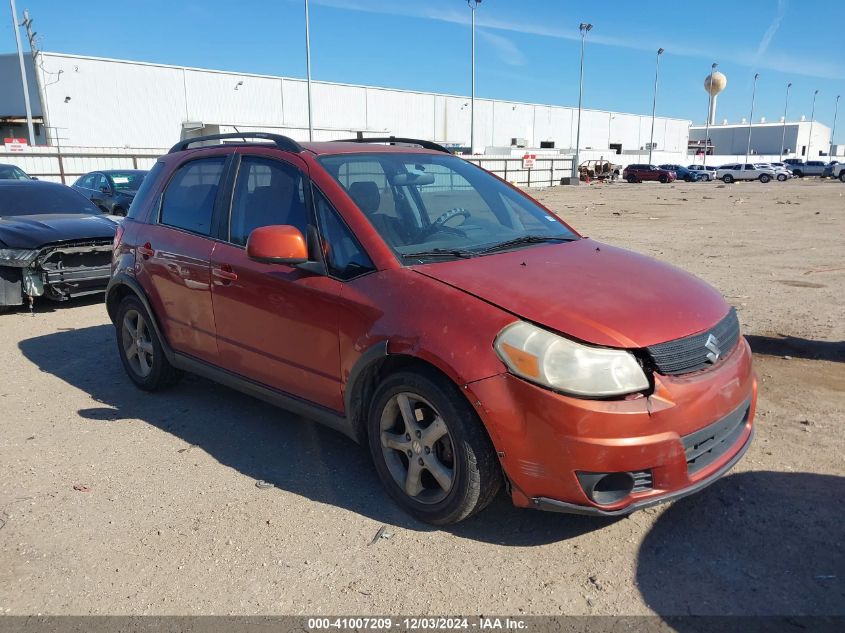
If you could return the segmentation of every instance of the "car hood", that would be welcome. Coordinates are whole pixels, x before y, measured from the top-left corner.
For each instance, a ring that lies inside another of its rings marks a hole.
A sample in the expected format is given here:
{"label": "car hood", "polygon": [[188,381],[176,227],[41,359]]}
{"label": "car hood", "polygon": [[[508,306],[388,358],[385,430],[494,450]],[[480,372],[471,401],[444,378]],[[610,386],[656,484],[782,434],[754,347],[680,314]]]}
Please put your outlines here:
{"label": "car hood", "polygon": [[711,327],[727,314],[729,307],[718,291],[701,280],[683,271],[648,257],[587,239],[569,243],[540,245],[488,256],[415,266],[417,272],[464,291],[526,320],[586,342],[613,347],[639,348],[691,335]]}
{"label": "car hood", "polygon": [[9,248],[37,248],[49,243],[64,241],[86,239],[113,238],[118,223],[113,216],[101,215],[66,214],[47,214],[43,215],[17,216],[0,216],[0,242]]}

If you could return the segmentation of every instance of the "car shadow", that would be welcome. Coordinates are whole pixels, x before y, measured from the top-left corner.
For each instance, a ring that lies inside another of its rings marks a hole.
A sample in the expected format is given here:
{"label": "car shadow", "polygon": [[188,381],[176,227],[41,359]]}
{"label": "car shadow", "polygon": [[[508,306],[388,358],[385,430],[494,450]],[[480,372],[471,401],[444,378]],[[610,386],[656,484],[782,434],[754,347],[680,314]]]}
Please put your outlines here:
{"label": "car shadow", "polygon": [[71,298],[65,301],[56,301],[43,297],[36,299],[32,311],[27,304],[18,306],[10,306],[9,311],[0,313],[1,317],[16,314],[25,314],[30,313],[36,315],[46,313],[52,313],[60,310],[91,305],[102,304],[104,301],[104,294],[99,292],[94,294]]}
{"label": "car shadow", "polygon": [[[723,616],[845,616],[845,523],[843,519],[841,501],[845,496],[845,476],[763,471],[741,473],[727,476],[702,493],[677,501],[662,513],[641,544],[636,573],[638,586],[647,605],[657,613],[667,618],[678,631],[697,630],[695,620],[671,619],[675,616],[698,615]],[[813,631],[814,626],[803,627],[798,619],[795,626]],[[774,620],[768,630],[781,630]]]}
{"label": "car shadow", "polygon": [[[22,353],[39,368],[90,394],[100,405],[77,411],[82,418],[105,423],[117,423],[125,419],[138,419],[174,435],[249,478],[269,482],[279,488],[317,501],[342,507],[385,524],[422,532],[440,529],[417,521],[405,513],[386,495],[375,473],[368,451],[341,434],[256,399],[189,374],[174,389],[152,394],[137,389],[126,376],[115,348],[113,329],[110,324],[64,331],[25,340],[18,344]],[[545,513],[515,508],[503,493],[483,512],[457,525],[441,528],[459,537],[505,545],[528,546],[569,539],[609,525],[612,521]]]}
{"label": "car shadow", "polygon": [[772,356],[791,356],[797,358],[838,362],[845,362],[845,341],[819,341],[786,335],[778,337],[751,335],[745,335],[754,353]]}

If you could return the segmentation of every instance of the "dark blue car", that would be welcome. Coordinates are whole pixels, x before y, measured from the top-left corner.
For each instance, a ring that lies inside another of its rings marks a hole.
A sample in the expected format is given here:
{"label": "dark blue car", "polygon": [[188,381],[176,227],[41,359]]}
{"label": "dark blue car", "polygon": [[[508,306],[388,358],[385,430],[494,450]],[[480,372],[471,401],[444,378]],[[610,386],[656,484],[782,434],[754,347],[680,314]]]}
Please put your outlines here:
{"label": "dark blue car", "polygon": [[674,171],[678,180],[683,180],[687,182],[695,182],[706,178],[704,174],[698,171],[691,170],[684,166],[676,164],[664,164],[659,166],[662,169]]}

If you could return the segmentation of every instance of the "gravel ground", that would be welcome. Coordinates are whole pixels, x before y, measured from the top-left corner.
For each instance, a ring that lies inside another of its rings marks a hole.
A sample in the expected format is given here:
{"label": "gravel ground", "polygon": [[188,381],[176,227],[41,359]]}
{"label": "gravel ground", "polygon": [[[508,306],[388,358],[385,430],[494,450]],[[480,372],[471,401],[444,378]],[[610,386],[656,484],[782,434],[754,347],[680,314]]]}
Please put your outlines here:
{"label": "gravel ground", "polygon": [[[34,317],[22,312],[0,316],[0,613],[21,614],[454,614],[845,614],[845,531],[841,506],[845,493],[845,310],[845,185],[808,180],[766,184],[605,184],[540,191],[538,197],[587,235],[661,258],[696,273],[720,289],[736,307],[753,348],[761,386],[755,444],[731,474],[696,496],[613,521],[514,509],[504,497],[479,516],[445,531],[420,524],[398,511],[382,491],[365,451],[336,433],[199,378],[188,378],[170,393],[150,395],[132,388],[118,361],[111,328],[99,298],[59,305],[40,303]],[[256,487],[257,479],[275,484],[271,489]],[[372,541],[383,525],[385,538]]]}

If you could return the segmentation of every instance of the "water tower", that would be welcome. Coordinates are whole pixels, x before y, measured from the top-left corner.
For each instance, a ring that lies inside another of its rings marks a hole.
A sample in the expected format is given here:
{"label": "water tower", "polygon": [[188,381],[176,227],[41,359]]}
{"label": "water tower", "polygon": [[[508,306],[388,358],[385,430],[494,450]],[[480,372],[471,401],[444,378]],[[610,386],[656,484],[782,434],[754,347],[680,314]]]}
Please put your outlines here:
{"label": "water tower", "polygon": [[711,95],[710,108],[708,116],[709,125],[715,124],[717,96],[724,90],[727,84],[727,78],[723,73],[716,71],[710,74],[705,78],[704,85],[705,90]]}

